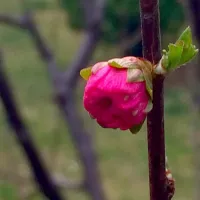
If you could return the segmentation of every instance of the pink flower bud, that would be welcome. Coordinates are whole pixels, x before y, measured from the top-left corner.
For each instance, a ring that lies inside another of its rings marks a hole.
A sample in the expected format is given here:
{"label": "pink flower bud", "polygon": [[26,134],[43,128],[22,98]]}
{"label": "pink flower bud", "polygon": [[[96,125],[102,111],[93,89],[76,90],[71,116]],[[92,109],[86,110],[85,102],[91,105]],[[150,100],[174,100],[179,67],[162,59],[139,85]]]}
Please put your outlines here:
{"label": "pink flower bud", "polygon": [[[106,62],[99,62],[92,67],[91,74],[88,79],[87,84],[85,88],[83,100],[85,108],[89,113],[101,126],[105,128],[109,128],[125,130],[133,128],[142,125],[146,117],[147,113],[146,109],[149,101],[150,97],[146,89],[145,79],[139,81],[131,82],[127,82],[127,76],[128,68],[116,68],[112,67]],[[137,58],[133,57],[131,58],[137,61]]]}

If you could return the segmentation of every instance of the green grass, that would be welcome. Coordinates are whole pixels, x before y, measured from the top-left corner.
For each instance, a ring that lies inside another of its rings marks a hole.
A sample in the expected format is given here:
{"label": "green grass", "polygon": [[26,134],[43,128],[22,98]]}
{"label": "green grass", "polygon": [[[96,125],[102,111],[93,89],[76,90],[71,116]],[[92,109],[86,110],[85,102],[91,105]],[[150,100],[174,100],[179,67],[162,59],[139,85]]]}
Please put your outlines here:
{"label": "green grass", "polygon": [[[51,99],[51,88],[48,78],[45,64],[41,61],[29,37],[26,33],[1,25],[0,32],[0,45],[4,52],[5,57],[6,69],[12,84],[14,93],[22,112],[23,116],[31,131],[32,135],[41,155],[52,174],[57,173],[62,174],[69,178],[76,179],[81,178],[82,170],[76,157],[76,153],[66,126]],[[98,154],[99,162],[104,188],[109,199],[122,200],[148,200],[148,188],[147,147],[146,140],[146,126],[143,127],[141,132],[137,135],[132,135],[128,132],[124,132],[102,129],[93,121],[88,116],[82,107],[81,102],[83,87],[80,82],[80,88],[77,92],[77,101],[86,126],[93,134],[96,149]],[[190,112],[188,108],[188,96],[187,91],[177,88],[167,88],[166,97],[165,117],[166,135],[166,150],[172,171],[176,180],[176,190],[175,200],[191,200],[193,196],[193,180],[192,149],[191,138]],[[23,154],[6,123],[3,112],[1,112],[0,119],[0,179],[3,183],[0,182],[0,200],[10,200],[19,198],[24,195],[24,190],[31,191],[32,187],[32,181],[25,178],[30,175],[30,171]],[[60,10],[50,10],[44,12],[39,10],[36,14],[36,20],[45,39],[51,47],[56,53],[56,58],[58,63],[65,66],[73,60],[77,49],[81,43],[82,34],[74,32],[64,25],[68,22]],[[94,59],[105,59],[116,55],[113,49],[100,45],[96,52]],[[17,12],[21,9],[16,0],[9,0],[0,2],[1,11]],[[84,193],[78,193],[75,191],[69,191],[70,199],[88,199]],[[42,199],[37,195],[27,199],[37,200]]]}

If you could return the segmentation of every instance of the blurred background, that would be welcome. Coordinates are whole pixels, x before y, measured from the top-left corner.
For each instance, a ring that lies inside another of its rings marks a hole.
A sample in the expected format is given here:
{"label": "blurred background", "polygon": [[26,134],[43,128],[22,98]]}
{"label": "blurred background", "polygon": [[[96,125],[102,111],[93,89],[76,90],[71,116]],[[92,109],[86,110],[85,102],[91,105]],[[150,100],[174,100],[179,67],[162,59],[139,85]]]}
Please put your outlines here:
{"label": "blurred background", "polygon": [[[0,47],[2,51],[6,72],[23,118],[29,129],[38,151],[51,175],[57,177],[58,183],[63,182],[60,190],[63,194],[74,200],[78,199],[85,200],[90,199],[90,194],[75,186],[84,178],[84,163],[80,161],[77,146],[75,146],[71,131],[59,111],[52,97],[53,89],[47,70],[47,64],[42,60],[34,43],[34,39],[27,30],[18,28],[2,20],[2,16],[23,16],[25,12],[31,11],[36,25],[45,42],[54,54],[57,63],[61,70],[67,70],[77,58],[77,52],[83,45],[82,40],[88,30],[83,11],[95,2],[86,0],[92,4],[80,4],[85,1],[73,0],[1,0],[0,5]],[[200,181],[199,147],[200,145],[198,133],[199,129],[198,120],[198,88],[199,82],[197,74],[199,63],[197,59],[190,64],[168,76],[165,85],[165,113],[166,147],[170,168],[176,181],[176,193],[174,199],[183,200],[199,199]],[[149,196],[148,175],[148,164],[146,134],[146,123],[138,135],[132,135],[128,132],[104,129],[91,119],[82,106],[82,99],[85,82],[78,77],[75,92],[75,102],[74,102],[85,128],[91,137],[97,159],[98,168],[101,178],[101,184],[106,197],[111,200],[147,200]],[[102,27],[102,33],[95,50],[91,52],[90,64],[115,57],[129,55],[142,56],[142,50],[140,30],[139,0],[107,0],[103,14]],[[6,120],[2,105],[0,105],[0,200],[37,200],[44,199],[37,189],[27,161]],[[195,18],[198,22],[198,12],[192,10],[192,6],[188,5],[186,0],[160,0],[162,48],[166,48],[169,43],[174,42],[183,30],[190,24],[193,29],[195,43],[198,47],[198,34],[196,30]],[[87,11],[88,19],[92,19],[94,15],[91,8]]]}

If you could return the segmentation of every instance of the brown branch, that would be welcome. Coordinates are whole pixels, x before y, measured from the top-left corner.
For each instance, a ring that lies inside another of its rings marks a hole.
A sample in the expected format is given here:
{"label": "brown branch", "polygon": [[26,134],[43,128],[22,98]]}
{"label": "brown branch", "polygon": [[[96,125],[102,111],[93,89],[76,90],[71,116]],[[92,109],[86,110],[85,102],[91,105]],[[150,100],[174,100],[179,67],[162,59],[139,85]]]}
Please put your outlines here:
{"label": "brown branch", "polygon": [[[149,170],[150,192],[150,200],[167,200],[166,188],[165,181],[166,183],[165,168],[165,150],[164,127],[164,107],[163,92],[163,88],[164,76],[157,76],[153,81],[153,109],[148,115],[147,126],[148,124],[148,143],[149,165]],[[141,24],[142,29],[143,51],[143,56],[154,64],[158,63],[158,62],[161,57],[160,33],[159,14],[159,0],[140,0]]]}
{"label": "brown branch", "polygon": [[1,54],[0,56],[0,95],[4,108],[6,114],[10,125],[12,128],[16,138],[27,158],[31,169],[32,169],[35,179],[38,183],[40,187],[41,192],[49,199],[52,200],[62,200],[62,197],[61,197],[52,181],[49,174],[44,166],[40,157],[31,138],[31,136],[27,128],[24,123],[15,101],[5,74],[3,70],[3,62]]}

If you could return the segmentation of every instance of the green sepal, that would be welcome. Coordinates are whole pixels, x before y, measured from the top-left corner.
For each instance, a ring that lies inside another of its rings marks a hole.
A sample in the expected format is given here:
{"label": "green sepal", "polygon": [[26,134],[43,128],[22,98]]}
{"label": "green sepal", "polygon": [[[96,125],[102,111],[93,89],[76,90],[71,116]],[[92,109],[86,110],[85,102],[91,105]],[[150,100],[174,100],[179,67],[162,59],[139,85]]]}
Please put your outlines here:
{"label": "green sepal", "polygon": [[[141,124],[134,126],[133,127],[129,129],[132,134],[137,134],[141,129],[143,125],[145,120],[144,120]],[[143,112],[147,114],[148,113],[152,110],[153,106],[153,104],[151,100],[149,100],[147,105],[144,111]]]}
{"label": "green sepal", "polygon": [[198,53],[198,49],[192,44],[192,35],[190,27],[187,27],[183,32],[175,44],[169,44],[168,47],[169,51],[163,50],[163,55],[161,61],[162,66],[164,67],[166,71],[170,71],[175,69],[187,63],[193,59],[196,55]]}
{"label": "green sepal", "polygon": [[144,77],[142,71],[139,69],[135,69],[129,68],[127,71],[127,82],[140,82],[144,81]]}
{"label": "green sepal", "polygon": [[80,73],[81,77],[86,80],[88,80],[91,75],[92,71],[92,67],[88,67],[83,69],[80,71]]}
{"label": "green sepal", "polygon": [[151,63],[147,60],[142,58],[140,58],[137,63],[140,68],[139,68],[142,72],[145,80],[146,88],[148,93],[152,100],[153,96],[153,91],[152,76],[152,72],[153,68]]}
{"label": "green sepal", "polygon": [[123,68],[127,69],[128,68],[137,69],[138,67],[137,62],[134,62],[127,59],[117,58],[116,58],[109,60],[108,63],[111,67],[122,69]]}
{"label": "green sepal", "polygon": [[132,134],[137,134],[141,129],[144,122],[144,120],[141,124],[133,126],[133,127],[129,129]]}
{"label": "green sepal", "polygon": [[152,76],[151,71],[147,68],[142,68],[143,74],[145,80],[146,86],[146,88],[152,100],[153,96],[153,91]]}

